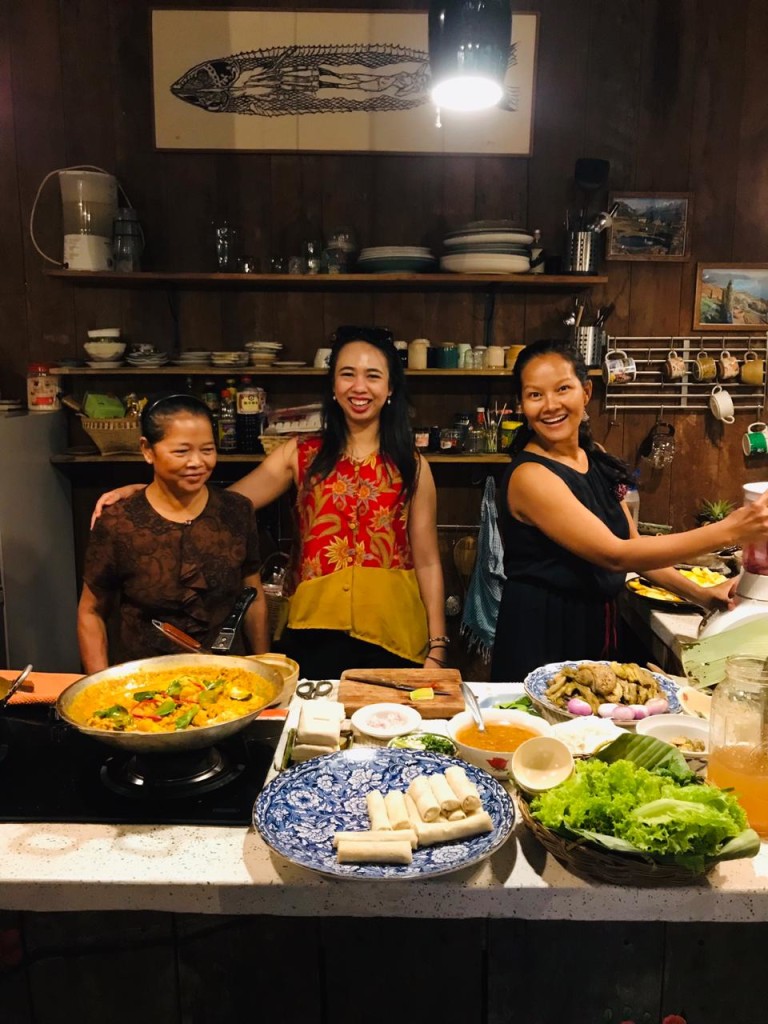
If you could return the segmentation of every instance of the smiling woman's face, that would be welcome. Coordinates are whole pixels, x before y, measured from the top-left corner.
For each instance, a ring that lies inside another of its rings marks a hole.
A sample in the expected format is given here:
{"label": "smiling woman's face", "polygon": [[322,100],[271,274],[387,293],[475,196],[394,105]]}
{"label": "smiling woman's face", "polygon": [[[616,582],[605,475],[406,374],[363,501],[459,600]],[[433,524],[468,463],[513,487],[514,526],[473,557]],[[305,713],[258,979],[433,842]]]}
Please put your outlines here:
{"label": "smiling woman's face", "polygon": [[142,449],[148,462],[153,466],[155,478],[179,493],[193,494],[200,490],[208,480],[216,464],[216,449],[210,422],[206,416],[182,412],[165,418],[163,437],[151,446],[142,438]]}
{"label": "smiling woman's face", "polygon": [[362,341],[355,341],[344,345],[339,352],[335,366],[333,386],[335,398],[348,423],[363,425],[379,418],[383,407],[391,393],[386,356],[374,346]]}
{"label": "smiling woman's face", "polygon": [[530,427],[544,444],[551,444],[567,441],[576,436],[591,394],[591,381],[584,385],[578,378],[570,361],[554,353],[534,357],[523,369],[521,382],[522,388],[521,400],[522,410]]}

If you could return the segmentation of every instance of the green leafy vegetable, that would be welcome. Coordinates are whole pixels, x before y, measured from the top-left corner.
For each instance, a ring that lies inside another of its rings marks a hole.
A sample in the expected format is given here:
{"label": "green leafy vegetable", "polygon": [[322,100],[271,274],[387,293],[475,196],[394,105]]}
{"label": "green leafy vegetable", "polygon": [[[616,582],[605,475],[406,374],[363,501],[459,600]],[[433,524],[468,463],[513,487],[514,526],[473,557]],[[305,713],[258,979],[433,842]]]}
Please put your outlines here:
{"label": "green leafy vegetable", "polygon": [[157,708],[155,714],[160,717],[164,717],[172,713],[176,707],[175,701],[169,697],[164,700]]}
{"label": "green leafy vegetable", "polygon": [[530,699],[526,694],[512,701],[493,704],[495,708],[504,709],[509,709],[518,710],[538,717],[542,717],[535,707]]}
{"label": "green leafy vegetable", "polygon": [[148,700],[153,700],[163,696],[163,691],[151,691],[138,691],[132,694],[133,700],[137,702],[142,702]]}
{"label": "green leafy vegetable", "polygon": [[127,725],[132,724],[132,718],[126,708],[121,705],[117,704],[104,709],[100,709],[94,712],[94,717],[111,720],[118,730],[124,729]]}
{"label": "green leafy vegetable", "polygon": [[[680,782],[670,775],[678,769],[674,764],[660,764],[658,770],[650,770],[629,760],[619,759],[606,763],[606,752],[611,757],[612,744],[597,756],[577,765],[574,775],[564,783],[533,799],[530,811],[542,824],[563,835],[585,839],[618,852],[638,854],[660,863],[673,863],[698,873],[721,857],[753,856],[759,850],[759,837],[746,827],[746,815],[736,799],[729,793],[710,785],[690,781]],[[639,753],[646,759],[654,760],[655,752],[641,749]]]}
{"label": "green leafy vegetable", "polygon": [[200,706],[196,704],[191,706],[176,719],[175,724],[176,731],[187,728],[192,722],[194,718],[200,710]]}

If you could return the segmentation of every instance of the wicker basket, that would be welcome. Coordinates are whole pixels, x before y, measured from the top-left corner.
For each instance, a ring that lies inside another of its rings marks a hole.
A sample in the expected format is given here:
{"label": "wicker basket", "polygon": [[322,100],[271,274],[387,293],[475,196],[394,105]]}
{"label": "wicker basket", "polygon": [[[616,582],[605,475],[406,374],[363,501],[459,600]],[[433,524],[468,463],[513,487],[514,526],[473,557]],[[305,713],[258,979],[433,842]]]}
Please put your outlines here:
{"label": "wicker basket", "polygon": [[[569,870],[576,874],[609,884],[637,886],[690,885],[700,881],[703,876],[675,865],[657,864],[638,857],[603,850],[581,841],[569,840],[563,838],[533,818],[527,798],[518,792],[518,804],[522,818],[533,834],[552,855]],[[705,872],[711,870],[712,864]]]}
{"label": "wicker basket", "polygon": [[140,422],[136,416],[125,418],[99,419],[82,418],[81,422],[84,430],[96,445],[102,455],[125,454],[136,454],[140,449],[140,439],[141,435]]}
{"label": "wicker basket", "polygon": [[268,455],[292,438],[297,435],[291,434],[281,434],[277,435],[261,434],[260,439],[264,452]]}

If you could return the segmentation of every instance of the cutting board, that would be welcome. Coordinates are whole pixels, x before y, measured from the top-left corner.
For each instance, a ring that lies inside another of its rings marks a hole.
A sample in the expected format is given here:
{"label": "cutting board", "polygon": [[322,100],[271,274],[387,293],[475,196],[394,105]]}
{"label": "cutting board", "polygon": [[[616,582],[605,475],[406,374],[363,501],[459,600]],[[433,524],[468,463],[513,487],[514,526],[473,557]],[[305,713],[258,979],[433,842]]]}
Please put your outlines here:
{"label": "cutting board", "polygon": [[[344,706],[348,716],[361,707],[380,702],[400,703],[417,708],[424,719],[446,719],[464,710],[465,704],[460,688],[461,674],[457,669],[425,669],[421,670],[405,669],[350,669],[343,673],[340,680],[338,699]],[[447,696],[436,695],[432,700],[413,702],[406,691],[374,686],[350,680],[347,676],[355,676],[366,679],[380,679],[415,687],[433,686],[437,689],[447,691]]]}

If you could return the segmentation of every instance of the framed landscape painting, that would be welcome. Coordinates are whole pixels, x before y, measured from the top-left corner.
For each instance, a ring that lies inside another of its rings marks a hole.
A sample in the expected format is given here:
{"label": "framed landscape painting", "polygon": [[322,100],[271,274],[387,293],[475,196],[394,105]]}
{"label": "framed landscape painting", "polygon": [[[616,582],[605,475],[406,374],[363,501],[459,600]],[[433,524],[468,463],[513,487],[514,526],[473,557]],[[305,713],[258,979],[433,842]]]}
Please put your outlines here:
{"label": "framed landscape painting", "polygon": [[698,263],[693,325],[694,330],[712,329],[720,331],[761,332],[768,329],[768,263],[732,263]]}
{"label": "framed landscape painting", "polygon": [[645,193],[625,192],[611,195],[611,208],[616,207],[606,244],[606,259],[612,260],[661,261],[683,261],[689,258],[692,193]]}
{"label": "framed landscape painting", "polygon": [[513,12],[503,98],[496,107],[479,112],[437,111],[431,101],[426,11],[221,9],[154,9],[151,14],[155,146],[162,150],[352,152],[527,155],[531,153],[538,14]]}

